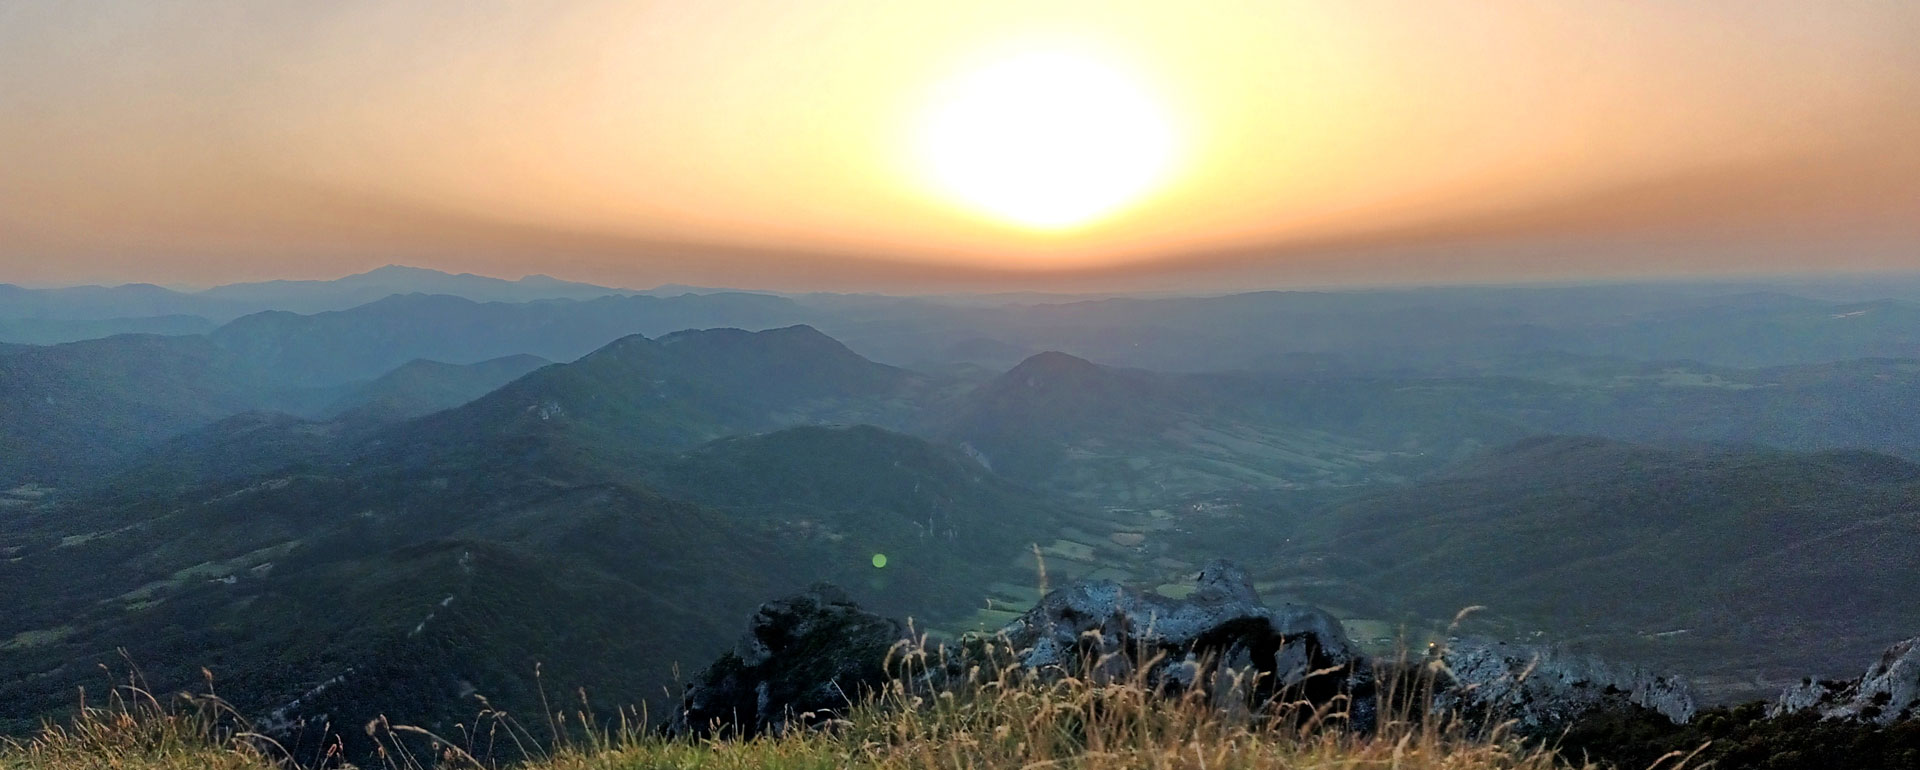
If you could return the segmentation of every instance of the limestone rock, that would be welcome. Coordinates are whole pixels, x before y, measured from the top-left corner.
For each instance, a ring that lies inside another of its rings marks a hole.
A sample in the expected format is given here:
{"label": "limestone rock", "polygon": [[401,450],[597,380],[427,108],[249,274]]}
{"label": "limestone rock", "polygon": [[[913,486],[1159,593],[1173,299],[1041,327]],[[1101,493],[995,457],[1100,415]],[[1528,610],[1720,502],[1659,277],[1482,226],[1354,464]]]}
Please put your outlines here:
{"label": "limestone rock", "polygon": [[1590,656],[1569,654],[1544,646],[1471,639],[1451,640],[1438,654],[1442,671],[1433,696],[1433,710],[1488,724],[1512,721],[1518,731],[1535,733],[1559,729],[1583,717],[1606,710],[1637,707],[1651,710],[1680,725],[1690,721],[1697,708],[1687,682],[1676,677],[1654,675],[1639,668],[1608,663]]}
{"label": "limestone rock", "polygon": [[1920,715],[1920,636],[1894,644],[1858,679],[1841,682],[1805,680],[1798,686],[1785,690],[1768,712],[1775,717],[1814,709],[1827,719],[1846,720],[1888,725]]}
{"label": "limestone rock", "polygon": [[822,584],[806,592],[762,605],[750,621],[748,633],[726,654],[695,678],[683,694],[682,706],[668,728],[676,734],[705,736],[713,732],[740,737],[786,730],[794,719],[807,725],[837,716],[888,681],[887,660],[909,636],[902,623],[861,609],[835,587]]}
{"label": "limestone rock", "polygon": [[[1051,592],[1033,608],[1000,631],[1021,666],[1039,670],[1057,670],[1100,677],[1139,677],[1150,686],[1206,687],[1224,704],[1231,699],[1258,706],[1278,700],[1306,703],[1350,715],[1362,729],[1372,726],[1371,671],[1336,619],[1318,608],[1288,604],[1272,609],[1264,605],[1243,570],[1225,561],[1214,561],[1200,571],[1198,589],[1184,600],[1129,589],[1111,581],[1085,581]],[[1088,663],[1097,663],[1098,670],[1086,671]]]}

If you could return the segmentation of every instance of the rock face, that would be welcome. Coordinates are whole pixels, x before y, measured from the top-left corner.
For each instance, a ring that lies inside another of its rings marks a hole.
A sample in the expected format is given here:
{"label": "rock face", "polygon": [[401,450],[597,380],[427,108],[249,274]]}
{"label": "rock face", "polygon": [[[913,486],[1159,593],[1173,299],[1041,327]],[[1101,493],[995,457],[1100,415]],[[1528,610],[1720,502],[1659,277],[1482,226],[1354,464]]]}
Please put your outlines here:
{"label": "rock face", "polygon": [[748,632],[734,648],[697,676],[684,692],[682,707],[668,728],[676,734],[702,736],[714,733],[747,738],[762,732],[782,732],[795,721],[803,724],[821,721],[841,713],[888,680],[887,659],[909,636],[902,623],[861,609],[832,585],[816,585],[809,591],[762,605],[750,621]]}
{"label": "rock face", "polygon": [[[1001,630],[1020,666],[1108,677],[1141,676],[1149,686],[1205,687],[1219,700],[1260,706],[1276,700],[1300,701],[1349,715],[1356,727],[1369,730],[1374,722],[1371,671],[1336,619],[1320,609],[1299,605],[1265,606],[1242,569],[1219,560],[1201,570],[1198,589],[1185,600],[1127,589],[1111,581],[1084,581],[1047,594],[1038,605]],[[1086,671],[1088,662],[1097,662],[1096,670]]]}
{"label": "rock face", "polygon": [[[1242,569],[1217,560],[1200,571],[1197,590],[1184,600],[1130,589],[1110,581],[1081,581],[1048,594],[989,643],[995,659],[1038,673],[1138,682],[1159,691],[1204,693],[1223,709],[1241,710],[1301,705],[1359,732],[1375,728],[1384,692],[1411,715],[1444,714],[1485,725],[1512,723],[1520,733],[1548,734],[1595,714],[1649,710],[1678,725],[1691,721],[1697,707],[1685,681],[1539,646],[1457,639],[1417,665],[1370,661],[1348,640],[1338,620],[1319,608],[1300,605],[1265,606]],[[890,680],[889,663],[913,654],[903,624],[860,609],[832,586],[817,586],[809,592],[762,605],[738,646],[700,674],[684,693],[682,709],[668,729],[678,734],[750,736],[835,717]],[[1895,647],[1848,696],[1910,710],[1920,690],[1920,639]],[[918,694],[950,686],[959,671],[923,669],[905,683]]]}
{"label": "rock face", "polygon": [[1810,679],[1784,692],[1768,712],[1775,717],[1810,710],[1817,711],[1823,718],[1863,722],[1885,725],[1920,716],[1920,636],[1894,644],[1858,679],[1842,682],[1815,681]]}
{"label": "rock face", "polygon": [[1438,656],[1444,667],[1433,696],[1433,710],[1488,724],[1512,721],[1519,732],[1530,733],[1557,730],[1581,718],[1603,711],[1638,707],[1653,711],[1680,725],[1689,722],[1697,709],[1687,683],[1675,677],[1656,676],[1637,668],[1610,664],[1588,656],[1566,654],[1542,646],[1469,639],[1452,641]]}

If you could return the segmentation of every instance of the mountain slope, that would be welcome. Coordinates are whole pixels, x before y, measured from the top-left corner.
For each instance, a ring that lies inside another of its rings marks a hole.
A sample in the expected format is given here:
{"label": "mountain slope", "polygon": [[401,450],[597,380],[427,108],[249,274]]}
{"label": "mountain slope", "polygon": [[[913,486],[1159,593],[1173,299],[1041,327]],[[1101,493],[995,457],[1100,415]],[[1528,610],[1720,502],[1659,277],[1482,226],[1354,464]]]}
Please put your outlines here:
{"label": "mountain slope", "polygon": [[637,335],[616,341],[575,362],[539,370],[463,407],[429,416],[389,438],[391,446],[467,446],[517,437],[557,436],[563,445],[589,447],[604,456],[677,450],[727,435],[819,422],[899,424],[910,406],[900,401],[923,383],[919,376],[867,360],[808,326],[753,332],[729,329],[681,332],[654,341]]}
{"label": "mountain slope", "polygon": [[130,335],[55,346],[28,348],[0,358],[0,487],[30,481],[64,487],[116,466],[136,453],[168,437],[238,412],[284,404],[287,395],[252,387],[251,379],[224,352],[204,338]]}
{"label": "mountain slope", "polygon": [[[976,606],[985,586],[1008,577],[1007,560],[1048,539],[1064,517],[1062,507],[1045,496],[1002,479],[963,454],[914,438],[869,426],[799,427],[762,435],[723,439],[666,460],[646,473],[646,485],[668,495],[725,511],[790,542],[814,542],[831,554],[821,560],[836,567],[826,577],[843,584],[868,586],[877,605],[904,613],[918,609],[902,598],[933,599],[948,607]],[[878,571],[868,563],[874,553],[886,556],[886,568]]]}
{"label": "mountain slope", "polygon": [[1359,498],[1319,513],[1320,533],[1288,547],[1281,560],[1313,565],[1324,581],[1307,590],[1339,605],[1372,604],[1372,611],[1445,619],[1467,605],[1487,605],[1492,616],[1520,631],[1546,629],[1557,638],[1591,638],[1630,657],[1672,660],[1695,671],[1806,672],[1862,656],[1920,625],[1920,612],[1904,599],[1920,589],[1909,555],[1920,549],[1920,465],[1874,453],[1843,451],[1803,454],[1751,448],[1659,448],[1586,438],[1540,438],[1499,449],[1441,479]]}
{"label": "mountain slope", "polygon": [[[570,360],[636,330],[667,334],[717,318],[729,323],[772,326],[792,322],[792,303],[772,296],[726,295],[671,297],[610,297],[591,302],[556,301],[524,305],[482,304],[451,297],[397,297],[354,310],[311,316],[271,313],[248,316],[203,337],[127,335],[47,347],[5,346],[0,351],[0,484],[39,483],[68,487],[95,481],[157,443],[246,410],[276,410],[310,418],[336,415],[347,388],[362,385],[422,357],[461,364],[542,352],[552,359]],[[503,380],[528,359],[517,360],[474,369],[474,379],[396,410],[403,415],[461,403]]]}
{"label": "mountain slope", "polygon": [[[964,617],[982,602],[984,578],[1007,580],[1015,557],[1053,523],[1053,512],[954,454],[906,436],[864,429],[808,429],[733,440],[664,460],[651,471],[575,455],[501,456],[438,476],[355,460],[188,489],[116,494],[0,522],[0,578],[11,587],[0,608],[21,630],[0,648],[0,709],[11,714],[44,714],[65,706],[72,688],[124,647],[158,688],[186,687],[206,665],[244,712],[280,726],[304,717],[355,726],[380,713],[415,713],[440,729],[471,715],[461,698],[475,690],[508,709],[539,708],[531,672],[540,663],[549,688],[591,687],[601,703],[632,703],[661,694],[677,664],[696,665],[731,643],[737,621],[766,598],[824,579],[838,580],[874,606],[934,620]],[[869,564],[877,548],[894,559],[884,571]],[[626,467],[635,478],[619,478],[608,467]]]}
{"label": "mountain slope", "polygon": [[[1228,375],[1180,375],[1104,367],[1057,351],[1036,355],[979,388],[934,418],[931,433],[974,450],[994,469],[1013,478],[1105,502],[1155,503],[1181,497],[1225,490],[1345,485],[1379,477],[1394,478],[1394,471],[1380,466],[1389,456],[1386,446],[1350,436],[1345,423],[1321,419],[1311,410],[1288,408],[1302,387],[1245,387]],[[1324,383],[1307,383],[1306,388],[1329,389]]]}
{"label": "mountain slope", "polygon": [[217,325],[207,318],[191,315],[163,315],[146,317],[120,317],[94,320],[28,319],[0,319],[0,341],[40,345],[49,345],[94,339],[123,334],[196,335],[211,332]]}
{"label": "mountain slope", "polygon": [[1033,356],[971,393],[944,425],[944,432],[981,452],[999,471],[1026,478],[1044,478],[1060,464],[1069,444],[1088,441],[1125,441],[1133,437],[1150,436],[1179,423],[1183,409],[1189,406],[1174,384],[1160,374],[1106,368],[1064,353],[1045,352]]}
{"label": "mountain slope", "polygon": [[1313,370],[1172,374],[1100,366],[1062,353],[1038,355],[929,417],[927,433],[977,449],[998,471],[1031,483],[1106,501],[1157,505],[1195,495],[1263,489],[1335,488],[1374,482],[1403,483],[1492,447],[1541,434],[1599,435],[1626,441],[1754,443],[1801,451],[1860,448],[1920,459],[1920,360],[1872,359],[1756,370],[1546,354],[1509,359],[1498,374],[1473,376],[1379,375]]}
{"label": "mountain slope", "polygon": [[[124,647],[158,688],[185,686],[207,665],[246,713],[283,727],[304,718],[359,725],[378,713],[425,714],[441,729],[468,715],[462,693],[478,690],[503,707],[539,708],[530,673],[542,662],[548,687],[592,686],[602,702],[629,703],[661,693],[676,664],[703,661],[730,642],[738,619],[767,597],[824,579],[841,580],[874,606],[917,617],[958,621],[981,605],[990,582],[1017,579],[1016,558],[1058,525],[1059,507],[986,472],[962,454],[877,428],[800,428],[700,445],[703,438],[870,412],[920,378],[866,360],[807,327],[757,332],[722,330],[623,340],[575,363],[545,367],[473,403],[359,436],[338,435],[339,426],[265,415],[229,419],[145,473],[128,474],[84,497],[15,511],[0,521],[1,614],[20,626],[0,648],[0,712],[35,715],[64,707],[72,688]],[[274,444],[291,465],[250,466],[249,448]],[[875,552],[893,559],[883,571],[872,566]]]}
{"label": "mountain slope", "polygon": [[322,413],[331,418],[353,421],[395,421],[409,419],[467,403],[551,362],[537,356],[522,354],[465,365],[448,364],[424,359],[413,360],[358,388],[328,406]]}

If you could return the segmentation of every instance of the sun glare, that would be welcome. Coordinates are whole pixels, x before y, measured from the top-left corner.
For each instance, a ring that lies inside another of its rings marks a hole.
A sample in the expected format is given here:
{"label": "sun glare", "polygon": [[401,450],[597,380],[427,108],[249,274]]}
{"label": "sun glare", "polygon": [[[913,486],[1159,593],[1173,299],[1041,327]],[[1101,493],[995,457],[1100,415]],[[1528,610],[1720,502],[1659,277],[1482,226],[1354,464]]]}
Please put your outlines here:
{"label": "sun glare", "polygon": [[1127,74],[1090,57],[1062,52],[1033,52],[1002,59],[957,78],[938,92],[920,130],[918,154],[932,183],[959,204],[997,219],[1036,230],[1062,230],[1093,222],[1141,199],[1167,177],[1175,154],[1175,135],[1165,110]]}

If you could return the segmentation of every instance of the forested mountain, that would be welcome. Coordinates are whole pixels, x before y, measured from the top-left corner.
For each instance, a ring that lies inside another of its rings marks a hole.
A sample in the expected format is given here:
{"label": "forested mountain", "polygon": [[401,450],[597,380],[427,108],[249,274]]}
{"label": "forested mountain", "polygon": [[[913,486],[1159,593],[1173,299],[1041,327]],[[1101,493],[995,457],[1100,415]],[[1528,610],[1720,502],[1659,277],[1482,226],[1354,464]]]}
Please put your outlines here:
{"label": "forested mountain", "polygon": [[353,390],[327,406],[323,414],[331,418],[352,421],[389,421],[409,419],[467,403],[551,362],[538,356],[518,354],[466,365],[450,364],[424,359],[411,361]]}
{"label": "forested mountain", "polygon": [[[421,358],[459,365],[530,355],[569,361],[623,336],[704,327],[711,317],[761,322],[756,329],[785,325],[801,313],[779,297],[725,294],[663,298],[641,296],[526,304],[480,303],[453,297],[397,296],[352,310],[306,316],[275,312],[241,318],[205,336],[126,335],[46,347],[22,346],[0,363],[0,436],[9,437],[0,466],[0,486],[31,482],[63,487],[88,483],[163,440],[245,410],[274,410],[309,418],[333,417],[373,380]],[[486,392],[475,388],[506,381],[498,371],[425,405],[443,408]]]}
{"label": "forested mountain", "polygon": [[[809,328],[756,333],[725,330],[623,339],[575,363],[546,367],[474,403],[364,433],[345,425],[259,417],[232,418],[152,455],[152,462],[70,502],[21,507],[0,524],[0,578],[11,587],[2,610],[22,627],[0,652],[8,714],[55,710],[92,669],[69,660],[111,661],[113,649],[127,649],[156,681],[187,683],[202,664],[215,668],[247,712],[275,723],[327,715],[341,724],[391,710],[461,719],[464,694],[478,689],[502,704],[535,705],[528,678],[539,661],[549,684],[605,688],[627,699],[647,697],[672,681],[674,663],[700,661],[730,641],[732,622],[779,588],[830,579],[854,586],[873,605],[928,618],[964,619],[981,603],[987,583],[1011,579],[1025,547],[1056,527],[1064,509],[1040,493],[1004,481],[960,452],[877,428],[802,428],[706,441],[715,436],[866,414],[918,378],[864,359]],[[271,468],[254,458],[277,453],[287,464]]]}

